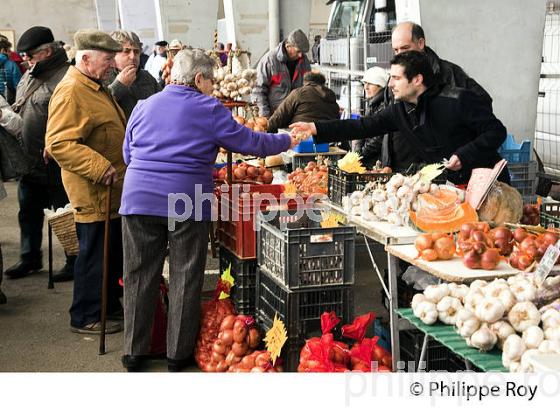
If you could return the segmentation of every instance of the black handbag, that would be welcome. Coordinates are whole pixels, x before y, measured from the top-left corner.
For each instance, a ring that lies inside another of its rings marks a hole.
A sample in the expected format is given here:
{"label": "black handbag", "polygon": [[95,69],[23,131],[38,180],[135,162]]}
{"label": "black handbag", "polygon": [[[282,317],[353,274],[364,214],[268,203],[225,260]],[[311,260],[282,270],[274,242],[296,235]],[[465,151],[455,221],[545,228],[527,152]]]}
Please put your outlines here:
{"label": "black handbag", "polygon": [[31,171],[33,163],[33,158],[26,152],[17,139],[2,127],[0,127],[0,172],[2,180],[6,181],[19,178],[27,174]]}

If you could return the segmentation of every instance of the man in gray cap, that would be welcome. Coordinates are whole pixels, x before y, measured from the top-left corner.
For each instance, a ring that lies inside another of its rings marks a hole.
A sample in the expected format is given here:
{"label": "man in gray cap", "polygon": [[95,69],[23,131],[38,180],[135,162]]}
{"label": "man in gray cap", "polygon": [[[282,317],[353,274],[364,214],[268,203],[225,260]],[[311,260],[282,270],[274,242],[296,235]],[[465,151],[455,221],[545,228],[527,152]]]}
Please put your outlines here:
{"label": "man in gray cap", "polygon": [[[112,195],[110,204],[109,273],[107,309],[109,319],[122,317],[122,307],[119,301],[121,290],[117,281],[122,274],[122,248],[120,219],[118,213],[125,170],[122,152],[126,121],[124,113],[103,83],[115,66],[115,53],[122,50],[122,45],[105,33],[97,30],[81,30],[74,35],[76,50],[76,66],[70,68],[53,93],[50,103],[46,137],[46,150],[61,167],[63,182],[74,210],[79,246],[79,253],[75,264],[73,301],[70,311],[72,332],[94,334],[100,332],[101,293],[106,207],[105,203],[110,188]],[[106,331],[112,333],[122,330],[122,324],[116,321],[108,321]]]}
{"label": "man in gray cap", "polygon": [[[48,105],[53,91],[66,73],[69,66],[65,52],[54,38],[53,34],[48,27],[36,26],[24,31],[17,44],[17,50],[30,67],[25,73],[17,87],[16,100],[13,108],[21,115],[23,122],[22,137],[25,149],[33,160],[31,172],[20,179],[18,188],[20,239],[20,261],[5,271],[7,278],[16,279],[42,269],[42,253],[41,249],[44,217],[43,209],[64,207],[69,201],[62,183],[60,169],[56,163],[44,157],[45,136],[47,121]],[[54,281],[72,280],[75,256],[67,256],[65,266],[54,277]]]}
{"label": "man in gray cap", "polygon": [[309,50],[309,42],[306,35],[300,29],[290,32],[287,38],[276,47],[263,56],[259,62],[257,68],[257,80],[252,95],[253,102],[258,105],[260,115],[270,117],[274,111],[289,94],[292,90],[302,86],[305,73],[311,70],[310,63],[306,54]]}

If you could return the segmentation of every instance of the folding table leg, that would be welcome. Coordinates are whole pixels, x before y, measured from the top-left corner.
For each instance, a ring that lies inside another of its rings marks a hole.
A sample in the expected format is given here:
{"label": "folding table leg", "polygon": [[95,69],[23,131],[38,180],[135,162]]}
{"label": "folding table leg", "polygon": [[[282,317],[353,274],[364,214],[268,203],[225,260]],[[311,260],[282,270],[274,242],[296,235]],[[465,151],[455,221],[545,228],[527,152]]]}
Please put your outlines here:
{"label": "folding table leg", "polygon": [[52,267],[53,262],[52,241],[52,229],[50,223],[48,223],[48,289],[52,289],[54,288],[53,277],[53,265]]}

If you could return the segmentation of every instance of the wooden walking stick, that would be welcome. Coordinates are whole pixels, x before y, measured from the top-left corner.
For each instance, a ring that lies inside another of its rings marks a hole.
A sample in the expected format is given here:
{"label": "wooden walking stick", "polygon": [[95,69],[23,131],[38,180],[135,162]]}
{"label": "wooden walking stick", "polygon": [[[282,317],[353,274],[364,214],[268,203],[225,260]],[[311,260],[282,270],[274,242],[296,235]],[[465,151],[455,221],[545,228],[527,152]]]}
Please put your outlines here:
{"label": "wooden walking stick", "polygon": [[99,350],[99,355],[104,355],[105,353],[106,320],[107,312],[108,275],[109,267],[109,251],[110,229],[111,199],[111,192],[112,184],[107,186],[107,190],[105,212],[104,248],[103,265],[102,296],[101,294],[101,328]]}

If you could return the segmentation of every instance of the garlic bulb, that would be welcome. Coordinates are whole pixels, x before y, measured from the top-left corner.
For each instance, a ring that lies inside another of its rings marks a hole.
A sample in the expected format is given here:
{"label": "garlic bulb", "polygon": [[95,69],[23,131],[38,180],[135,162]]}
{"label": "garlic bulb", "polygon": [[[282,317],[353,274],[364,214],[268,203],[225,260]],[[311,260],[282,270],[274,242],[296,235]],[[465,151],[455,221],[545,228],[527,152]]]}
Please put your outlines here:
{"label": "garlic bulb", "polygon": [[450,291],[450,296],[454,297],[458,299],[463,303],[464,303],[465,298],[468,293],[471,289],[469,287],[463,284],[459,285],[456,285],[452,288],[450,283],[449,285]]}
{"label": "garlic bulb", "polygon": [[509,367],[510,372],[515,373],[519,371],[520,366],[520,362],[518,361],[511,361]]}
{"label": "garlic bulb", "polygon": [[512,361],[519,361],[526,349],[526,347],[521,337],[516,334],[511,334],[505,341],[503,345],[503,356],[505,356]]}
{"label": "garlic bulb", "polygon": [[479,289],[474,289],[476,290],[471,289],[467,294],[464,299],[464,306],[468,309],[474,312],[476,311],[476,307],[483,299],[484,301],[484,297],[482,293]]}
{"label": "garlic bulb", "polygon": [[497,280],[495,280],[485,287],[481,289],[486,297],[491,297],[498,298],[499,295],[501,291],[505,289],[509,290],[509,287],[505,281],[501,282]]}
{"label": "garlic bulb", "polygon": [[455,325],[458,311],[462,309],[463,306],[459,300],[450,296],[445,296],[438,303],[436,307],[438,311],[438,317],[440,321],[446,324],[451,325]]}
{"label": "garlic bulb", "polygon": [[482,280],[474,280],[470,285],[470,289],[473,290],[478,289],[482,290],[488,284],[486,281]]}
{"label": "garlic bulb", "polygon": [[463,308],[457,313],[456,322],[455,324],[457,328],[459,334],[464,338],[470,338],[475,331],[479,329],[480,323],[473,312],[467,309]]}
{"label": "garlic bulb", "polygon": [[533,356],[541,354],[538,349],[527,349],[523,354],[520,361],[521,365],[521,369],[518,371],[523,372],[533,372],[533,369],[531,363],[530,365],[530,360]]}
{"label": "garlic bulb", "polygon": [[414,311],[418,305],[422,302],[426,300],[426,298],[423,293],[418,293],[414,295],[411,302],[411,307],[413,310]]}
{"label": "garlic bulb", "polygon": [[511,309],[517,302],[515,295],[514,295],[511,291],[508,286],[507,288],[501,288],[497,296],[498,300],[503,304],[506,312],[510,311]]}
{"label": "garlic bulb", "polygon": [[556,327],[560,328],[560,312],[554,309],[550,309],[543,312],[541,318],[543,325],[543,329],[547,329],[550,327]]}
{"label": "garlic bulb", "polygon": [[522,332],[531,326],[539,324],[541,315],[533,303],[526,301],[517,303],[510,311],[508,315],[508,319],[512,326],[518,332]]}
{"label": "garlic bulb", "polygon": [[438,317],[438,312],[435,304],[431,302],[427,301],[423,301],[418,305],[416,309],[415,314],[424,324],[431,325],[437,321]]}
{"label": "garlic bulb", "polygon": [[548,327],[544,332],[544,336],[546,340],[555,341],[559,341],[560,343],[560,328],[556,327]]}
{"label": "garlic bulb", "polygon": [[529,281],[525,280],[519,280],[510,287],[510,289],[516,298],[520,302],[531,301],[535,299],[537,294],[537,291],[534,285],[532,285]]}
{"label": "garlic bulb", "polygon": [[511,335],[516,333],[512,326],[506,320],[501,320],[494,323],[489,328],[495,333],[498,338],[498,345],[502,350],[505,340]]}
{"label": "garlic bulb", "polygon": [[532,326],[523,331],[522,339],[528,349],[537,349],[541,343],[544,339],[544,332],[540,327],[536,326]]}
{"label": "garlic bulb", "polygon": [[478,319],[483,322],[489,323],[493,323],[499,320],[504,316],[505,310],[504,306],[499,299],[489,298],[484,298],[481,302],[477,304],[476,308],[475,313]]}
{"label": "garlic bulb", "polygon": [[424,290],[424,294],[427,300],[435,304],[437,304],[444,297],[449,295],[449,290],[446,284],[440,284],[438,285],[430,285]]}
{"label": "garlic bulb", "polygon": [[538,349],[541,353],[556,353],[560,354],[560,341],[543,340],[539,346]]}
{"label": "garlic bulb", "polygon": [[473,347],[477,348],[481,351],[484,352],[492,350],[495,345],[497,341],[497,336],[490,330],[486,324],[484,324],[476,331],[471,335],[470,342]]}

